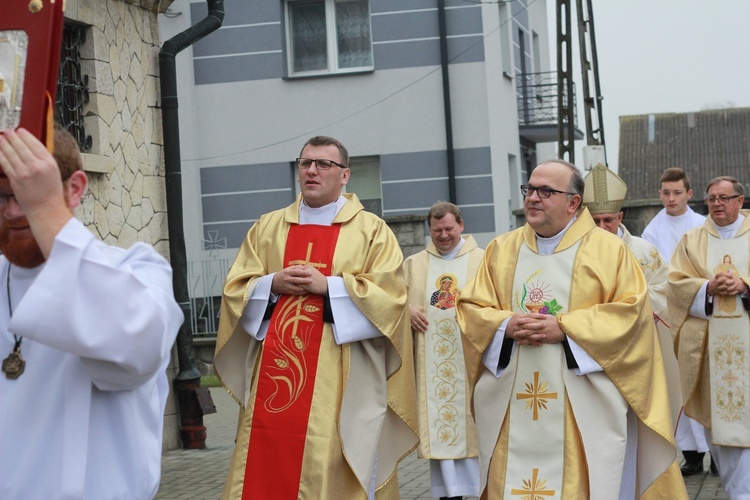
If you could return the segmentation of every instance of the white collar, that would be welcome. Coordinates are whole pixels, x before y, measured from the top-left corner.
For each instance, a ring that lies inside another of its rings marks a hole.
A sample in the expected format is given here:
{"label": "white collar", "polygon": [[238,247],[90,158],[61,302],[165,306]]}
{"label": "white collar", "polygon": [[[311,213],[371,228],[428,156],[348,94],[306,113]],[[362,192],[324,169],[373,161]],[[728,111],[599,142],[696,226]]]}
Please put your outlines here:
{"label": "white collar", "polygon": [[537,239],[537,248],[540,255],[548,255],[554,252],[555,249],[564,236],[567,231],[577,219],[577,213],[562,230],[554,236],[547,238],[543,237],[536,233],[535,235]]}
{"label": "white collar", "polygon": [[339,196],[338,199],[324,206],[315,208],[308,206],[303,200],[300,204],[299,214],[300,218],[300,224],[307,224],[330,225],[340,211],[348,200],[343,196]]}
{"label": "white collar", "polygon": [[459,242],[454,249],[447,253],[443,254],[438,250],[438,252],[443,260],[450,260],[454,259],[465,242],[466,241],[462,238],[464,237],[459,237]]}
{"label": "white collar", "polygon": [[733,238],[737,233],[744,222],[745,218],[742,214],[739,214],[737,220],[730,224],[725,226],[718,226],[712,219],[711,221],[714,225],[717,231],[722,239],[726,239]]}

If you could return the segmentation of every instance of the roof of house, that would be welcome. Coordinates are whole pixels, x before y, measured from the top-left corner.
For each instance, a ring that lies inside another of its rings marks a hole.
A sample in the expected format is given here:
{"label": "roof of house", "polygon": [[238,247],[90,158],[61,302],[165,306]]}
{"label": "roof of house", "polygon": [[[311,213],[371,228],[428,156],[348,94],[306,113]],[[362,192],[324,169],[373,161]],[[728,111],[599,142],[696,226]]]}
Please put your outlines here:
{"label": "roof of house", "polygon": [[743,183],[748,191],[750,186],[750,108],[729,108],[687,113],[673,113],[621,116],[618,173],[628,186],[628,200],[658,198],[659,180],[663,171],[670,167],[681,167],[686,171],[694,191],[693,199],[702,197],[703,190],[710,180],[721,175],[731,175]]}

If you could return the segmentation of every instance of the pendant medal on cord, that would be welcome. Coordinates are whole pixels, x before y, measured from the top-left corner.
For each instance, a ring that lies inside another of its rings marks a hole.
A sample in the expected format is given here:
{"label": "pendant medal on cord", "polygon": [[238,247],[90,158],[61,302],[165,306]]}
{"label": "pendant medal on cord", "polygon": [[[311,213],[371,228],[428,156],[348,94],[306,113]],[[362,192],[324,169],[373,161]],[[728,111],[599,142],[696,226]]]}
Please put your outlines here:
{"label": "pendant medal on cord", "polygon": [[[13,351],[2,361],[2,371],[8,379],[16,380],[24,371],[26,362],[23,359],[21,355],[21,343],[24,337],[19,337],[14,334],[15,345]],[[10,294],[10,262],[9,264],[6,285],[8,301],[9,317],[12,317],[12,308]]]}
{"label": "pendant medal on cord", "polygon": [[24,372],[25,366],[25,360],[21,357],[20,342],[20,338],[16,344],[12,353],[11,353],[2,361],[2,370],[7,379],[16,379]]}

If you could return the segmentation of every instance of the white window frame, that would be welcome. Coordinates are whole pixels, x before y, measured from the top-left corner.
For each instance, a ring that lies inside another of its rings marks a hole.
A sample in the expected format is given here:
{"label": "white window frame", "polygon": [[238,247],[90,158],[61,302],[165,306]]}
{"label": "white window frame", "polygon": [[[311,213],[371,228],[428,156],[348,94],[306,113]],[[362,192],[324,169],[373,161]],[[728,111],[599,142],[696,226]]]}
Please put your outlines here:
{"label": "white window frame", "polygon": [[284,5],[285,13],[288,76],[292,77],[311,76],[335,74],[358,73],[374,70],[374,57],[372,45],[372,17],[370,13],[370,0],[367,1],[368,9],[368,21],[370,25],[370,51],[372,64],[368,66],[364,66],[352,68],[338,68],[338,39],[336,31],[335,6],[335,0],[318,0],[318,2],[322,1],[325,5],[327,42],[327,69],[322,70],[304,71],[294,71],[294,56],[293,31],[290,22],[291,18],[290,9],[291,4],[300,3],[313,3],[309,0],[287,0]]}

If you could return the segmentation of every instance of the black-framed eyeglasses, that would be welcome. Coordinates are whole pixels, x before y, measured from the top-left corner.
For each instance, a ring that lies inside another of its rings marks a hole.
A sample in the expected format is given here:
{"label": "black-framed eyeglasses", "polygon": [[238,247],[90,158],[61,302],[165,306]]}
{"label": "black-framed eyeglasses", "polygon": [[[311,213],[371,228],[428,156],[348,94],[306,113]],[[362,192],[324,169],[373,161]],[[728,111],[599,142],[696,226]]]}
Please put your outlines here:
{"label": "black-framed eyeglasses", "polygon": [[718,201],[721,205],[726,204],[732,199],[737,198],[742,195],[737,194],[730,196],[725,195],[715,196],[710,196],[705,198],[704,201],[707,205],[711,205]]}
{"label": "black-framed eyeglasses", "polygon": [[333,165],[337,166],[341,168],[348,168],[344,165],[339,163],[332,160],[326,159],[297,158],[296,162],[299,168],[304,169],[309,169],[314,162],[318,170],[329,170]]}
{"label": "black-framed eyeglasses", "polygon": [[575,195],[576,193],[562,191],[543,186],[541,187],[537,187],[529,184],[525,184],[520,186],[521,193],[525,197],[530,196],[536,191],[540,199],[545,199],[550,198],[551,195],[556,193],[561,194]]}
{"label": "black-framed eyeglasses", "polygon": [[11,198],[15,199],[15,194],[0,193],[0,210],[3,209],[7,207],[9,203],[9,199]]}

